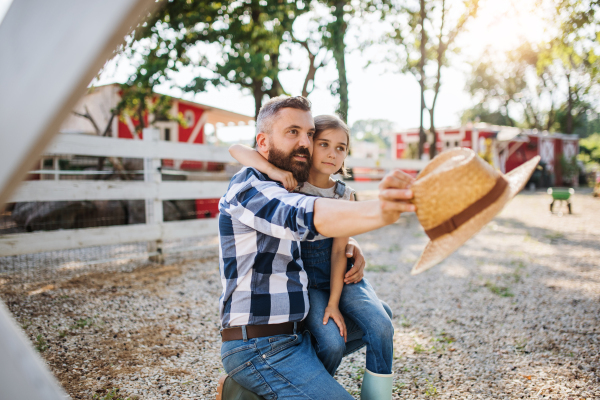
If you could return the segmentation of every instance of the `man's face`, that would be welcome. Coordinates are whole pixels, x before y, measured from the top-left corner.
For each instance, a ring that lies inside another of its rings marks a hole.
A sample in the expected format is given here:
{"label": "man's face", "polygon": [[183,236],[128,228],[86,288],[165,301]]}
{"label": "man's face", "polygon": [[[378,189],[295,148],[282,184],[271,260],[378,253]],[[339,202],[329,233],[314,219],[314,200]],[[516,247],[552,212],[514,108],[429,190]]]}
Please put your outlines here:
{"label": "man's face", "polygon": [[284,108],[279,111],[272,126],[272,130],[269,136],[269,146],[267,158],[273,165],[284,170],[290,171],[298,182],[303,182],[307,181],[311,163],[311,157],[313,144],[312,140],[315,130],[313,118],[311,112],[290,108]]}

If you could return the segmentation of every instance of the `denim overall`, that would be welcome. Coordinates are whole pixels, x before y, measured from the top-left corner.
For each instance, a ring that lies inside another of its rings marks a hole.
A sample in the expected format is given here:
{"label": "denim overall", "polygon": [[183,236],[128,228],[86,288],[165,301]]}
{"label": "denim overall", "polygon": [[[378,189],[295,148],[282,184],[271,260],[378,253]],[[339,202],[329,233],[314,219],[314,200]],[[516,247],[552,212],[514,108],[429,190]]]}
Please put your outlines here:
{"label": "denim overall", "polygon": [[[333,238],[310,242],[301,242],[301,256],[308,279],[308,288],[310,307],[309,313],[305,321],[307,329],[311,332],[316,354],[332,377],[340,364],[343,356],[358,350],[366,345],[366,367],[369,371],[380,374],[391,374],[393,355],[393,328],[391,320],[392,314],[388,305],[377,298],[374,290],[365,278],[355,284],[344,285],[338,306],[343,315],[347,330],[347,342],[345,343],[335,322],[331,318],[323,325],[323,316],[329,300],[330,290],[331,258]],[[337,181],[335,189],[335,198],[341,198],[345,191],[345,183]],[[348,259],[347,271],[353,267],[353,259]]]}

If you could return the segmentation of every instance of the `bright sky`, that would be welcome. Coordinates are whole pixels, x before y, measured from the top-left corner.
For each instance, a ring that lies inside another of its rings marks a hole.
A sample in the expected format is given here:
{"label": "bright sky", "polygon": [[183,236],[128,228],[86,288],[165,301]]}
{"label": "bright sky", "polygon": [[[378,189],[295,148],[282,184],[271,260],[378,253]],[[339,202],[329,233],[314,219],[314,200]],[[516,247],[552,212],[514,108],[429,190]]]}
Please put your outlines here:
{"label": "bright sky", "polygon": [[[349,124],[361,119],[386,119],[396,122],[399,129],[417,127],[419,123],[419,87],[414,76],[388,72],[381,66],[375,65],[365,69],[365,57],[357,50],[346,57],[350,104]],[[496,51],[504,51],[518,44],[522,37],[535,42],[543,38],[544,26],[540,9],[535,7],[535,0],[482,0],[478,18],[471,23],[470,30],[463,35],[458,42],[463,50],[464,58],[474,59],[489,45]],[[444,71],[442,85],[436,109],[436,126],[457,125],[462,111],[472,105],[470,98],[464,89],[468,67],[463,61]],[[235,87],[216,89],[212,88],[195,96],[187,95],[183,97],[205,104],[250,115],[255,114],[252,95]],[[329,84],[337,78],[335,63],[331,62],[328,66],[318,71],[316,79],[316,88],[309,97],[315,115],[333,113],[338,101],[328,90]],[[120,60],[118,64],[113,61],[109,63],[98,84],[124,82],[134,69],[129,60]],[[300,94],[306,67],[298,71],[287,71],[279,74],[284,89],[293,95]],[[160,92],[181,97],[181,92],[164,85],[158,88]],[[0,21],[8,8],[12,0],[0,0]],[[353,48],[352,36],[362,33],[355,27],[349,32],[347,44]],[[236,137],[252,136],[252,130],[236,129]],[[175,78],[180,82],[187,82],[193,76],[189,73]],[[298,51],[300,59],[298,64],[306,63],[304,55]]]}

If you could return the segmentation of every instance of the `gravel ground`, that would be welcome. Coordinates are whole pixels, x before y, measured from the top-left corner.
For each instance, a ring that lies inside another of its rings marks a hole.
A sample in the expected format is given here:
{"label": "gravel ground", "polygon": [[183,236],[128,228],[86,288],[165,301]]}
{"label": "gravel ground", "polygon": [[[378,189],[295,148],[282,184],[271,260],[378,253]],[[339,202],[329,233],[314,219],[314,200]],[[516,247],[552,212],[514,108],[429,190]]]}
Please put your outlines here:
{"label": "gravel ground", "polygon": [[[394,312],[395,340],[394,399],[509,399],[532,398],[557,399],[600,399],[600,200],[592,198],[588,191],[573,196],[574,215],[551,215],[548,210],[549,196],[541,192],[518,195],[494,221],[442,264],[414,278],[408,274],[427,240],[414,215],[403,216],[397,224],[358,237],[369,263],[366,276]],[[217,301],[221,291],[215,238],[202,259],[179,264],[146,266],[132,271],[91,273],[62,280],[15,285],[0,279],[0,294],[67,392],[75,399],[103,398],[110,388],[119,388],[119,396],[143,399],[215,399],[218,377],[223,373],[219,352]],[[335,377],[358,399],[364,367],[364,350],[346,358]]]}

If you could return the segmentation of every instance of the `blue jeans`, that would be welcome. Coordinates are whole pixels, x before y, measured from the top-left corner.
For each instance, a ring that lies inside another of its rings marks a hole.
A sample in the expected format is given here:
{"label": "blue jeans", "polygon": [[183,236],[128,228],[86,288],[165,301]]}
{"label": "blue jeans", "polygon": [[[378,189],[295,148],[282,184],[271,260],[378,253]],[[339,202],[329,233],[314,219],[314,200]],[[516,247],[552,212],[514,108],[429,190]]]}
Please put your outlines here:
{"label": "blue jeans", "polygon": [[240,340],[223,342],[221,349],[222,360],[226,373],[242,386],[262,396],[267,400],[278,399],[318,399],[329,400],[336,399],[349,400],[354,399],[342,386],[329,375],[315,354],[308,331],[291,335],[282,335],[244,340]]}
{"label": "blue jeans", "polygon": [[[331,265],[331,251],[333,238],[318,241],[301,243],[301,257],[310,282],[308,286],[310,306],[309,314],[305,320],[307,327],[314,337],[316,354],[332,377],[341,363],[342,357],[355,351],[366,345],[366,368],[372,372],[382,374],[391,374],[393,355],[393,339],[394,329],[391,321],[392,313],[388,305],[377,298],[374,290],[366,279],[354,284],[344,285],[339,304],[339,308],[344,317],[348,333],[346,344],[339,333],[339,329],[333,320],[329,319],[326,325],[322,323],[324,312],[329,300]],[[349,258],[347,270],[353,267]]]}
{"label": "blue jeans", "polygon": [[361,348],[366,345],[366,368],[373,373],[388,374],[392,373],[393,351],[393,339],[394,331],[391,319],[392,315],[391,310],[387,304],[378,299],[373,289],[366,279],[357,283],[345,285],[340,300],[339,307],[344,317],[347,330],[347,342],[345,343],[335,322],[331,319],[324,326],[322,321],[329,299],[329,291],[309,287],[310,310],[305,322],[307,328],[314,337],[314,346],[318,357],[328,372],[333,376],[340,364],[343,357]]}

